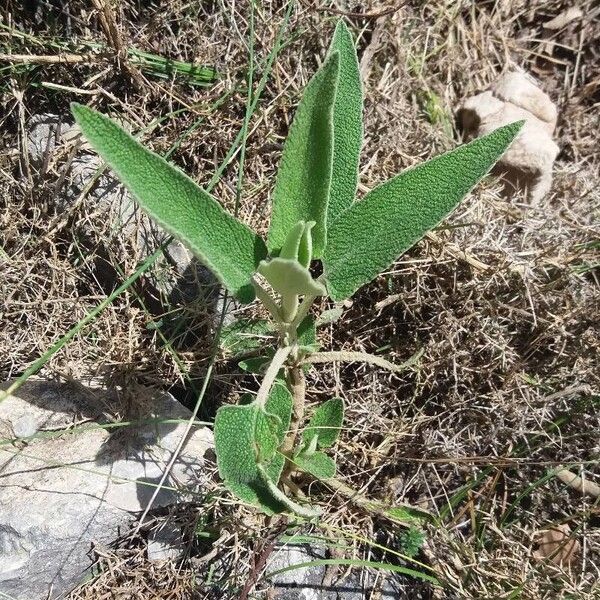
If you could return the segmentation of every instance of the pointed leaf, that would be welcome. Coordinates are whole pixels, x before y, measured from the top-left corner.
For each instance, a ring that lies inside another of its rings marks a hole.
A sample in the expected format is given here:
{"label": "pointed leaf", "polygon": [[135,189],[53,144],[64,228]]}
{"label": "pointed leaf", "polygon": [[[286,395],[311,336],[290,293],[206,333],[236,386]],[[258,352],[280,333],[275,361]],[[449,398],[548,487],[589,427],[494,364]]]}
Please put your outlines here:
{"label": "pointed leaf", "polygon": [[[283,381],[276,381],[270,393],[264,409],[270,414],[275,415],[279,420],[276,426],[275,431],[277,442],[277,449],[281,446],[289,429],[293,405],[293,399],[287,387]],[[266,473],[271,481],[277,484],[281,475],[285,462],[285,456],[277,451],[273,457],[270,463],[266,468]]]}
{"label": "pointed leaf", "polygon": [[340,61],[338,87],[334,105],[334,145],[332,178],[327,221],[328,227],[332,226],[339,215],[354,203],[357,188],[359,161],[363,134],[362,117],[363,99],[359,65],[352,35],[344,22],[340,20],[337,25],[329,52],[339,52]]}
{"label": "pointed leaf", "polygon": [[223,352],[234,356],[254,350],[263,347],[272,341],[273,331],[273,325],[268,321],[264,319],[241,319],[235,321],[229,325],[222,327],[219,339],[219,345]]}
{"label": "pointed leaf", "polygon": [[317,352],[319,348],[316,335],[316,322],[314,316],[309,315],[303,319],[297,329],[297,343],[304,352]]}
{"label": "pointed leaf", "polygon": [[373,279],[451,212],[504,153],[522,127],[522,121],[498,129],[485,136],[406,171],[377,187],[341,215],[330,230],[324,258],[324,272],[330,296],[337,301],[348,298],[360,287]]}
{"label": "pointed leaf", "polygon": [[336,473],[336,465],[334,460],[322,452],[316,452],[311,454],[301,453],[294,457],[294,463],[303,470],[311,474],[319,479],[326,479],[333,478]]}
{"label": "pointed leaf", "polygon": [[271,255],[276,255],[284,244],[289,231],[300,221],[315,221],[312,233],[314,258],[321,258],[326,240],[326,215],[331,183],[333,152],[333,111],[338,75],[339,56],[337,52],[330,56],[309,83],[299,104],[285,144],[277,175],[273,198],[272,216],[268,238],[268,245]]}
{"label": "pointed leaf", "polygon": [[326,448],[332,446],[338,438],[344,418],[344,406],[342,398],[332,398],[319,406],[303,432],[302,438],[304,447],[308,447],[315,436],[317,437],[317,446],[320,448]]}
{"label": "pointed leaf", "polygon": [[242,301],[249,302],[254,298],[254,291],[250,281],[260,261],[266,257],[267,252],[263,240],[242,223],[226,212],[215,199],[181,171],[156,154],[147,149],[109,118],[84,106],[72,103],[72,111],[87,140],[114,171],[148,214],[167,231],[182,241],[215,275],[224,286]]}

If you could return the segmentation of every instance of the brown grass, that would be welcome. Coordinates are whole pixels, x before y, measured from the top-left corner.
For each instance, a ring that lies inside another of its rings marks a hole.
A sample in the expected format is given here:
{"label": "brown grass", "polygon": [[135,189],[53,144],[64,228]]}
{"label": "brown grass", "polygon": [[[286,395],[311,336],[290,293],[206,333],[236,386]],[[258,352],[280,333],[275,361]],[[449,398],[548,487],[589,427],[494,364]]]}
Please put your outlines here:
{"label": "brown grass", "polygon": [[[535,75],[560,108],[557,141],[561,148],[551,192],[541,206],[530,206],[523,197],[502,198],[499,182],[488,180],[467,200],[436,235],[443,243],[424,240],[348,303],[340,321],[323,329],[321,341],[326,348],[378,352],[400,363],[422,348],[419,364],[403,377],[357,365],[312,368],[308,394],[315,402],[339,393],[347,400],[348,412],[338,460],[339,471],[348,483],[374,499],[419,504],[440,515],[457,498],[442,527],[430,528],[422,558],[434,567],[447,588],[430,593],[439,598],[598,598],[600,543],[597,499],[586,497],[546,473],[562,464],[598,482],[598,355],[600,291],[598,278],[599,150],[598,109],[600,82],[598,7],[590,0],[578,4],[585,15],[556,33],[541,26],[570,6],[568,2],[407,2],[391,13],[385,5],[347,4],[349,12],[387,13],[378,18],[348,17],[359,38],[366,97],[361,183],[369,188],[398,171],[454,146],[452,113],[462,98],[486,87],[501,72],[520,66]],[[62,11],[40,3],[37,17],[11,0],[0,13],[1,23],[36,36],[27,42],[0,30],[0,52],[37,55],[57,54],[52,41],[87,39],[109,47],[98,62],[20,66],[2,70],[2,149],[0,153],[1,291],[0,364],[3,380],[17,375],[111,291],[143,259],[133,233],[125,237],[89,195],[63,206],[71,159],[80,152],[75,139],[60,143],[40,165],[27,159],[27,125],[32,115],[50,111],[69,121],[68,102],[78,100],[129,120],[136,130],[177,109],[185,109],[144,136],[151,148],[163,153],[202,116],[203,122],[170,157],[201,183],[207,183],[243,121],[248,29],[248,3],[171,2],[161,6],[123,0],[114,15],[123,43],[175,59],[215,65],[222,76],[211,88],[192,87],[180,78],[163,81],[128,64],[113,30],[89,3],[75,1]],[[116,301],[45,366],[43,376],[80,379],[101,378],[105,385],[141,384],[179,390],[186,383],[181,367],[201,379],[212,342],[213,317],[196,301],[170,305],[152,291],[147,279]],[[260,539],[268,538],[268,526],[221,491],[206,507],[186,507],[190,519],[208,510],[222,528],[213,547],[192,543],[187,561],[157,567],[144,559],[144,539],[129,539],[98,556],[103,572],[72,598],[176,598],[233,597],[246,580]],[[240,216],[264,233],[269,211],[269,195],[281,148],[298,96],[323,55],[337,14],[305,1],[294,10],[286,45],[251,124]],[[315,486],[311,491],[329,507],[323,523],[345,530],[349,540],[349,558],[369,552],[351,536],[395,542],[386,525]],[[549,526],[568,522],[585,550],[569,568],[540,564],[532,560],[536,532]],[[257,13],[257,57],[260,74],[285,10],[279,3],[262,3]],[[179,363],[147,324],[167,313],[183,320],[194,335],[174,340]],[[231,375],[230,364],[219,365],[212,405],[232,397],[254,382]],[[233,159],[214,192],[230,210],[234,207],[237,161]],[[201,584],[211,563],[227,574],[227,584],[217,588]],[[446,117],[432,124],[423,105],[434,93]],[[479,270],[445,242],[490,267]],[[463,499],[456,497],[462,486],[477,479]],[[230,95],[218,109],[209,108],[229,90]],[[47,81],[62,85],[62,91],[48,88]]]}

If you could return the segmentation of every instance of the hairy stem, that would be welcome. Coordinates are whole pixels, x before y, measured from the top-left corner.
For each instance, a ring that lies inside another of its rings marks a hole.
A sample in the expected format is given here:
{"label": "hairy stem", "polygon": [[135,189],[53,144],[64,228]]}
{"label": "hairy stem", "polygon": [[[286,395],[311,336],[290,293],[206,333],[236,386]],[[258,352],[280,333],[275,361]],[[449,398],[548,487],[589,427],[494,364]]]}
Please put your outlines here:
{"label": "hairy stem", "polygon": [[309,364],[335,362],[362,362],[378,366],[395,373],[401,372],[405,370],[416,362],[424,351],[420,350],[405,362],[399,364],[395,364],[381,357],[361,352],[342,351],[322,352],[310,355],[303,359],[302,364]]}
{"label": "hairy stem", "polygon": [[[293,402],[292,414],[289,431],[285,439],[281,448],[281,452],[289,457],[293,454],[294,449],[300,425],[303,421],[305,409],[305,405],[306,383],[304,373],[301,367],[295,366],[290,369],[288,373],[288,388],[292,394]],[[284,469],[283,475],[287,475],[293,468],[293,464],[288,460]]]}
{"label": "hairy stem", "polygon": [[285,346],[277,350],[266,372],[263,380],[256,397],[255,401],[258,406],[264,408],[266,402],[270,391],[278,374],[288,357],[292,349],[290,346]]}

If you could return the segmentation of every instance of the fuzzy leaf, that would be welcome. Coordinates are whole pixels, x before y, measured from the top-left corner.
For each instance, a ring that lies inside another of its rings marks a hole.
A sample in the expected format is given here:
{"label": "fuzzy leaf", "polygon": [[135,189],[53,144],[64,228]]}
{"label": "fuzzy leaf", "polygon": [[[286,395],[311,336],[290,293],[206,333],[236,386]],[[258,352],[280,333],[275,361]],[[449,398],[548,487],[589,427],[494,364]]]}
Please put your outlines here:
{"label": "fuzzy leaf", "polygon": [[240,319],[229,325],[223,327],[219,339],[219,345],[224,352],[228,354],[237,355],[263,347],[268,343],[268,336],[273,334],[273,326],[269,321],[262,319]]}
{"label": "fuzzy leaf", "polygon": [[297,329],[297,341],[302,350],[306,352],[317,352],[319,348],[316,336],[316,322],[314,316],[309,315],[303,319]]}
{"label": "fuzzy leaf", "polygon": [[326,215],[331,183],[333,152],[333,111],[338,75],[339,57],[338,52],[331,54],[309,83],[299,104],[285,144],[278,171],[273,197],[272,217],[268,237],[268,245],[271,255],[277,255],[285,242],[287,235],[299,221],[315,221],[312,233],[314,258],[321,258],[326,242]]}
{"label": "fuzzy leaf", "polygon": [[254,299],[254,290],[250,281],[260,261],[266,257],[267,251],[263,240],[245,225],[226,212],[217,201],[180,170],[156,154],[147,149],[109,118],[84,106],[72,103],[72,111],[87,140],[114,171],[148,214],[167,231],[182,241],[215,275],[226,288],[245,303]]}
{"label": "fuzzy leaf", "polygon": [[319,479],[326,479],[333,478],[336,473],[336,465],[334,460],[322,452],[316,452],[309,454],[302,452],[293,458],[294,463],[303,470],[311,474]]}
{"label": "fuzzy leaf", "polygon": [[269,261],[261,261],[257,271],[263,275],[274,289],[283,296],[294,295],[310,295],[317,296],[327,294],[325,287],[320,283],[314,280],[309,271],[296,260],[283,258],[274,258]]}
{"label": "fuzzy leaf", "polygon": [[329,231],[328,242],[324,257],[324,273],[330,296],[337,301],[348,298],[360,287],[373,279],[451,212],[499,159],[519,132],[523,122],[518,122],[498,129],[491,133],[406,171],[375,188],[361,201],[356,203],[341,215]]}
{"label": "fuzzy leaf", "polygon": [[[219,473],[228,489],[243,501],[259,506],[269,514],[286,510],[285,505],[273,495],[265,481],[264,472],[274,485],[279,479],[285,458],[276,451],[282,442],[289,425],[292,407],[292,399],[284,384],[276,383],[269,397],[264,410],[255,404],[221,407],[217,412],[214,431]],[[259,464],[263,465],[263,470],[259,469]]]}
{"label": "fuzzy leaf", "polygon": [[303,446],[308,447],[315,436],[317,437],[317,447],[322,448],[326,448],[332,446],[338,438],[344,418],[344,406],[342,398],[332,398],[319,406],[316,410],[303,432]]}
{"label": "fuzzy leaf", "polygon": [[332,226],[339,215],[354,203],[357,186],[359,162],[363,133],[362,118],[363,98],[358,60],[352,36],[344,22],[339,20],[330,48],[330,53],[339,52],[340,60],[338,86],[334,106],[333,120],[334,124],[334,145],[332,178],[327,219],[328,227]]}

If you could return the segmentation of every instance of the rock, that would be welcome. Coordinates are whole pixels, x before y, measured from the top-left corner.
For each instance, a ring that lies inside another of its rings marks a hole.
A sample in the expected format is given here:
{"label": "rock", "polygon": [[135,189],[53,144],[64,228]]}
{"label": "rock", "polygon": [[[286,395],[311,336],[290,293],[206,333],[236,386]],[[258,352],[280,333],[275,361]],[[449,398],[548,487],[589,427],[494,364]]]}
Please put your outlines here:
{"label": "rock", "polygon": [[[430,585],[406,578],[398,574],[354,569],[347,574],[347,566],[342,565],[336,573],[328,573],[327,564],[297,568],[272,576],[270,580],[272,587],[268,597],[280,600],[361,600],[365,598],[378,597],[382,599],[407,600],[417,600],[430,598]],[[327,558],[327,550],[322,547],[305,544],[290,543],[276,547],[266,569],[267,575],[292,566]]]}
{"label": "rock", "polygon": [[[141,388],[134,397],[139,416],[128,427],[102,428],[112,422],[111,415],[123,410],[115,395],[73,383],[66,384],[29,379],[16,393],[0,403],[0,438],[15,441],[0,448],[0,592],[24,600],[54,598],[75,586],[91,566],[89,554],[94,545],[107,545],[128,529],[135,515],[146,507],[167,464],[183,435],[186,423],[161,423],[155,419],[189,419],[190,413],[168,394]],[[213,448],[212,432],[206,428],[194,428],[153,507],[164,507],[206,485],[209,479],[204,456]],[[37,436],[26,441],[16,438],[18,433],[27,433],[37,431]]]}
{"label": "rock", "polygon": [[545,196],[551,187],[553,163],[560,149],[552,139],[557,119],[557,111],[549,96],[537,87],[524,73],[513,72],[504,75],[487,91],[467,99],[459,109],[458,116],[467,140],[484,135],[503,125],[519,120],[526,120],[523,129],[495,168],[495,173],[505,173],[508,182],[514,187],[527,189],[532,202],[537,202]]}
{"label": "rock", "polygon": [[175,523],[170,521],[166,521],[148,535],[147,558],[152,561],[175,560],[181,557],[185,550],[185,545],[181,527]]}

